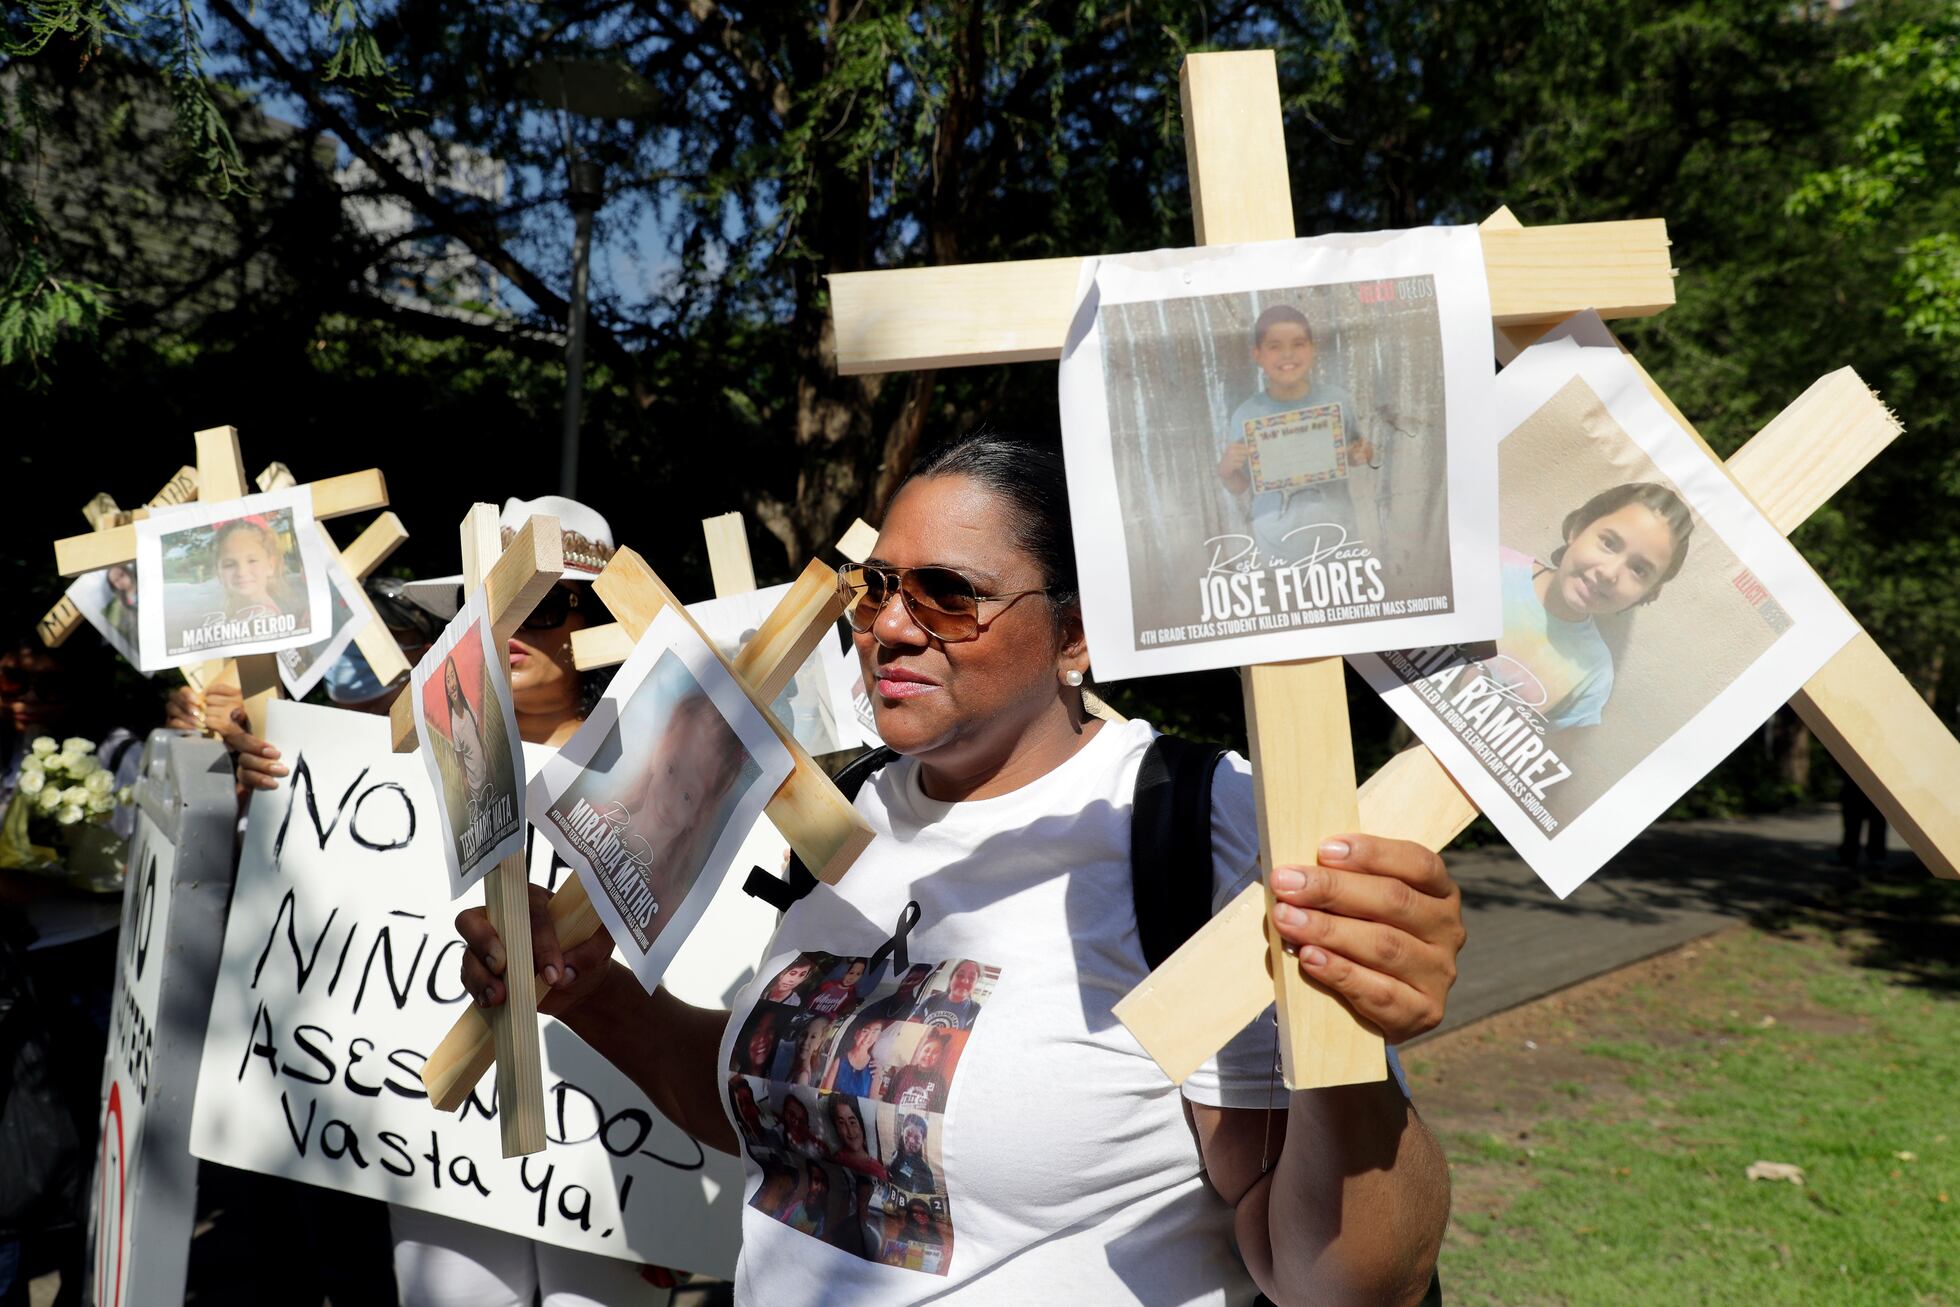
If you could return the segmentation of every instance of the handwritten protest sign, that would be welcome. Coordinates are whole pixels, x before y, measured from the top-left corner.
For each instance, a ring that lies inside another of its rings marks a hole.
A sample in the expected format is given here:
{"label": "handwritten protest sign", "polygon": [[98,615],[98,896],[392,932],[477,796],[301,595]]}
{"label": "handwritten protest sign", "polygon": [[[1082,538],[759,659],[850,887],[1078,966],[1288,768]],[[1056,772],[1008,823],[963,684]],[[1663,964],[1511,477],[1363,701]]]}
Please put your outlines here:
{"label": "handwritten protest sign", "polygon": [[[455,910],[437,873],[443,819],[420,762],[391,752],[387,720],[282,701],[272,706],[268,731],[294,769],[289,783],[256,797],[244,844],[220,979],[204,1047],[191,1149],[208,1160],[395,1202],[566,1247],[711,1274],[730,1275],[739,1234],[740,1168],[732,1158],[704,1149],[665,1118],[623,1075],[551,1017],[541,1020],[548,1147],[541,1154],[502,1158],[493,1078],[487,1076],[454,1116],[435,1113],[423,1092],[418,1070],[468,999],[458,981],[461,944],[451,925]],[[709,909],[665,982],[689,1002],[720,1004],[751,976],[775,915],[734,888]],[[534,840],[530,875],[550,886],[554,865],[549,844]],[[780,860],[783,845],[761,836],[744,850],[757,861]]]}

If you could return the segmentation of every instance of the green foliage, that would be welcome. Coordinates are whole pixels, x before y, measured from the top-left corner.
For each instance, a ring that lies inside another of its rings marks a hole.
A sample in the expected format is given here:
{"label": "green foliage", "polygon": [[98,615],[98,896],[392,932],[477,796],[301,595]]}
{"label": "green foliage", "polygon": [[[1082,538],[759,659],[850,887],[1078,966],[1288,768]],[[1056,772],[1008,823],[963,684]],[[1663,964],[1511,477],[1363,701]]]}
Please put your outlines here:
{"label": "green foliage", "polygon": [[1836,68],[1870,112],[1851,138],[1848,161],[1809,174],[1790,196],[1787,207],[1793,215],[1819,215],[1847,239],[1864,240],[1895,234],[1900,227],[1921,233],[1906,242],[1893,283],[1900,300],[1890,310],[1907,333],[1944,352],[1949,361],[1960,360],[1960,244],[1952,228],[1960,213],[1960,61],[1960,4],[1950,0],[1923,19],[1911,18],[1882,40],[1839,57]]}
{"label": "green foliage", "polygon": [[48,381],[41,364],[64,335],[95,339],[105,319],[113,314],[108,287],[82,278],[64,280],[53,275],[43,254],[36,213],[23,205],[12,205],[0,221],[14,250],[0,293],[0,377],[23,367],[29,374],[27,384],[39,387]]}
{"label": "green foliage", "polygon": [[0,36],[0,52],[14,57],[40,54],[51,42],[59,41],[79,47],[86,57],[99,52],[106,40],[127,32],[130,8],[124,0],[31,0],[5,20],[4,36]]}
{"label": "green foliage", "polygon": [[326,23],[328,30],[339,41],[327,54],[322,70],[326,80],[344,82],[356,88],[369,102],[386,111],[392,112],[409,92],[384,55],[360,0],[316,0],[315,11]]}
{"label": "green foliage", "polygon": [[[1520,0],[1501,6],[1140,0],[1118,7],[1071,0],[868,0],[844,6],[314,0],[303,6],[186,5],[130,11],[98,0],[41,0],[4,19],[9,47],[67,71],[94,49],[75,101],[126,94],[101,72],[115,54],[170,78],[186,169],[154,185],[165,207],[188,195],[215,200],[274,271],[211,310],[156,312],[229,282],[221,258],[165,273],[62,228],[39,247],[59,286],[116,285],[121,315],[93,345],[73,327],[19,336],[16,350],[60,351],[60,383],[99,408],[213,388],[295,430],[373,442],[348,453],[412,467],[429,425],[465,424],[488,445],[529,449],[556,425],[552,353],[563,315],[507,287],[482,330],[389,309],[347,287],[413,283],[417,245],[462,239],[497,248],[547,292],[569,285],[566,145],[606,170],[598,248],[635,255],[595,263],[591,339],[598,364],[585,431],[593,498],[694,565],[685,515],[666,512],[670,493],[750,511],[783,546],[756,555],[764,575],[786,575],[855,513],[876,517],[878,480],[932,440],[981,421],[1042,434],[1055,428],[1052,370],[1028,365],[876,379],[836,376],[824,276],[869,267],[1027,258],[1188,244],[1190,212],[1177,89],[1178,60],[1195,49],[1270,47],[1277,52],[1296,222],[1303,233],[1477,221],[1507,202],[1527,224],[1665,216],[1681,273],[1676,307],[1621,333],[1715,448],[1731,453],[1823,373],[1849,363],[1902,415],[1908,433],[1800,531],[1796,543],[1949,720],[1960,590],[1947,582],[1960,512],[1960,237],[1954,0],[1864,0],[1846,7],[1733,0]],[[422,224],[405,238],[352,231],[321,162],[294,148],[267,166],[246,129],[263,94],[305,109],[304,136],[389,147],[412,117],[417,145],[500,162],[509,192],[503,199],[403,196]],[[661,98],[638,119],[586,119],[547,110],[524,89],[539,59],[622,61]],[[1119,706],[1199,737],[1235,741],[1241,729],[1237,682],[1225,674],[1111,687]],[[1743,748],[1682,811],[1744,811],[1792,796],[1768,753]],[[1351,694],[1361,767],[1387,756],[1393,721],[1371,694]],[[156,138],[112,119],[99,147],[118,168]],[[174,235],[202,235],[211,210],[187,205],[153,217]],[[503,474],[542,490],[544,453]],[[306,416],[293,420],[279,401],[305,395]],[[119,173],[134,208],[153,198]]]}

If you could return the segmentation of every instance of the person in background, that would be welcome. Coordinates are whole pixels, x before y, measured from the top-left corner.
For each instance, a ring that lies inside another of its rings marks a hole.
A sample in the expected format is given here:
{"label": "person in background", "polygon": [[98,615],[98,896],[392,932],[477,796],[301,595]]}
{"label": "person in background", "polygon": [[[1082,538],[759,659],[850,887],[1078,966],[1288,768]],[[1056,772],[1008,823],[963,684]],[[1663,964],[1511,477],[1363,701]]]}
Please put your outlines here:
{"label": "person in background", "polygon": [[1838,863],[1848,868],[1859,866],[1860,847],[1862,842],[1864,865],[1869,868],[1882,867],[1887,859],[1887,825],[1884,815],[1847,771],[1840,767],[1840,797],[1843,836],[1838,851]]}

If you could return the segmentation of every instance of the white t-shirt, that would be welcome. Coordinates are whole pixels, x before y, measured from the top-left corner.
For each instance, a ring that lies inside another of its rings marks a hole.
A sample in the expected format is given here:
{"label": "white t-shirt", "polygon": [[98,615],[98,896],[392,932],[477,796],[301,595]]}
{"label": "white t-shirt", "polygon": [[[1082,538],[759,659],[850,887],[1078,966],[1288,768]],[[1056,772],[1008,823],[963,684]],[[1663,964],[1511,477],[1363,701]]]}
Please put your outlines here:
{"label": "white t-shirt", "polygon": [[[1025,788],[991,799],[951,804],[926,799],[909,759],[883,769],[855,801],[878,836],[837,887],[820,886],[786,914],[757,978],[737,995],[721,1050],[725,1109],[745,1140],[746,1183],[737,1300],[755,1304],[1064,1303],[1240,1304],[1256,1292],[1233,1246],[1231,1210],[1200,1178],[1200,1157],[1175,1087],[1110,1011],[1147,973],[1136,928],[1129,856],[1135,775],[1153,730],[1135,722],[1107,725],[1069,761]],[[1206,1105],[1285,1108],[1270,1020],[1261,1017],[1183,1085],[1184,1096]],[[1214,908],[1257,875],[1257,832],[1249,765],[1233,754],[1214,782]],[[830,1018],[811,1011],[808,996],[887,940],[909,901],[921,910],[908,939],[911,984],[888,961],[869,971],[856,1000]],[[757,998],[789,966],[804,973],[794,1007]],[[857,1070],[843,1056],[870,1021],[879,1020],[872,1066]],[[865,1143],[850,1149],[845,1138],[855,1112]],[[798,1067],[815,1065],[814,1086],[791,1083]]]}

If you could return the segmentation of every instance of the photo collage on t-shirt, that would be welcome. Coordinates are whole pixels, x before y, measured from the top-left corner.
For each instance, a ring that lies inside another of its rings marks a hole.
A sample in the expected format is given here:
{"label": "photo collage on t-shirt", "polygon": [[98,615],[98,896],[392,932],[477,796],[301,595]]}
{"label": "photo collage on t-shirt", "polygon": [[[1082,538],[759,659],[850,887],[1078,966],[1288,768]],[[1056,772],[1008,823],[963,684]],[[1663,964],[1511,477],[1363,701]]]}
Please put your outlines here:
{"label": "photo collage on t-shirt", "polygon": [[805,951],[771,976],[738,1033],[729,1066],[728,1097],[748,1154],[763,1174],[750,1206],[787,1225],[870,1261],[943,1275],[950,1269],[955,1234],[942,1154],[947,1102],[962,1054],[1001,970],[970,959],[915,963],[895,977],[866,958]]}

